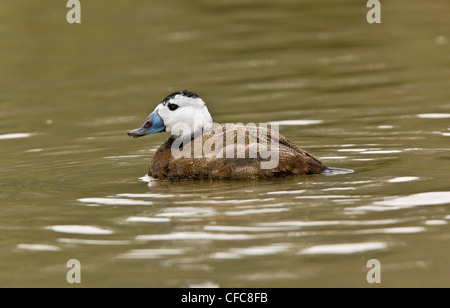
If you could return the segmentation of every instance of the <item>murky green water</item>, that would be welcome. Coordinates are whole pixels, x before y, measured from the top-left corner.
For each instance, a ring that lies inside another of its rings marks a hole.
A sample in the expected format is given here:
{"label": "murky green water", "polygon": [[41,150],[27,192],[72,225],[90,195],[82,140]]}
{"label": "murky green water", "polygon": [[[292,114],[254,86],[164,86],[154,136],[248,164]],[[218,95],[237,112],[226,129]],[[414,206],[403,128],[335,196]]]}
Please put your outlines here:
{"label": "murky green water", "polygon": [[[379,259],[381,266],[381,286],[450,286],[450,175],[450,8],[447,0],[382,2],[382,24],[367,24],[365,1],[214,1],[94,1],[82,1],[82,24],[67,24],[65,1],[3,1],[0,10],[0,286],[52,287],[71,286],[66,281],[68,259],[79,259],[82,270],[82,286],[133,286],[166,287],[205,286],[232,287],[373,287],[366,280],[368,259]],[[295,120],[280,126],[280,132],[330,166],[353,169],[356,173],[332,176],[311,176],[265,181],[147,182],[142,180],[154,151],[167,137],[164,133],[133,141],[125,132],[140,125],[161,99],[171,92],[186,88],[200,94],[206,102],[215,122],[261,122]],[[302,120],[318,120],[307,126]]]}

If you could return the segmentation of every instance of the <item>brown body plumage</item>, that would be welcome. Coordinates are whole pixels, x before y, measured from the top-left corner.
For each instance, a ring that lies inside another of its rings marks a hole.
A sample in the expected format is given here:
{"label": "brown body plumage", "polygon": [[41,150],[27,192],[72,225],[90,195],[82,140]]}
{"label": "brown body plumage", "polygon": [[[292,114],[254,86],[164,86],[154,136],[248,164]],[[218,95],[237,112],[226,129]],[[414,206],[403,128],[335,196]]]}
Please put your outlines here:
{"label": "brown body plumage", "polygon": [[[190,157],[174,157],[172,150],[175,138],[171,137],[162,144],[155,154],[150,164],[149,175],[154,178],[162,180],[207,179],[229,179],[236,180],[249,179],[276,178],[296,175],[317,174],[327,169],[317,158],[299,148],[287,138],[269,129],[253,126],[234,125],[230,127],[223,125],[194,139],[188,143],[174,148],[190,152]],[[261,162],[271,160],[262,154],[261,149],[267,148],[268,152],[272,150],[272,142],[278,142],[278,163],[275,168],[265,169],[261,168]],[[226,149],[230,146],[234,146],[234,158],[226,158]],[[206,151],[211,149],[222,155],[208,156]],[[249,154],[253,149],[257,149],[257,157],[252,159]],[[227,136],[233,141],[232,145],[226,143]],[[237,136],[245,136],[245,142],[241,139]],[[193,156],[197,152],[197,159]],[[259,145],[268,145],[263,148]],[[216,148],[217,144],[221,147]]]}

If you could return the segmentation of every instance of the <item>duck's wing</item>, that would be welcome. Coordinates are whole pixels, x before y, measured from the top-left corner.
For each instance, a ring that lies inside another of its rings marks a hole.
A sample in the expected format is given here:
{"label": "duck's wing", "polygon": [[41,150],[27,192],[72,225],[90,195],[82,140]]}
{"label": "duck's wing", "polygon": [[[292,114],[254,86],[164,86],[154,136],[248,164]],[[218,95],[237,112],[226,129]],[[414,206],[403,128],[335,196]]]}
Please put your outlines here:
{"label": "duck's wing", "polygon": [[173,138],[169,138],[157,151],[150,165],[149,174],[156,178],[173,180],[186,179],[249,179],[282,177],[292,175],[320,173],[325,167],[318,159],[295,145],[292,141],[272,130],[254,126],[234,125],[223,126],[204,134],[181,147],[172,152]]}
{"label": "duck's wing", "polygon": [[279,163],[277,167],[272,170],[273,173],[278,174],[296,175],[305,174],[314,174],[321,173],[326,168],[320,160],[306,151],[303,150],[290,140],[284,136],[272,130],[263,128],[259,128],[259,136],[267,136],[267,142],[278,143],[279,155]]}

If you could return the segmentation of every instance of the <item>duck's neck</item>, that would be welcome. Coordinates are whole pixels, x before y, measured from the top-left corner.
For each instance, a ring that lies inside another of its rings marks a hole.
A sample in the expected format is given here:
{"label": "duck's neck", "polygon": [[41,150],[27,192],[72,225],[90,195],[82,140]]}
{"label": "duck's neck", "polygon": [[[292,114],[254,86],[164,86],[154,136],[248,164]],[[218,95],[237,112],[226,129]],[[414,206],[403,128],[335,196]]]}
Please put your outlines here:
{"label": "duck's neck", "polygon": [[193,139],[206,133],[210,132],[212,129],[212,123],[207,122],[209,123],[202,123],[203,125],[202,126],[198,125],[198,126],[194,124],[195,125],[189,126],[191,125],[182,126],[178,127],[175,129],[172,128],[170,132],[173,138],[176,139],[180,138],[185,139]]}

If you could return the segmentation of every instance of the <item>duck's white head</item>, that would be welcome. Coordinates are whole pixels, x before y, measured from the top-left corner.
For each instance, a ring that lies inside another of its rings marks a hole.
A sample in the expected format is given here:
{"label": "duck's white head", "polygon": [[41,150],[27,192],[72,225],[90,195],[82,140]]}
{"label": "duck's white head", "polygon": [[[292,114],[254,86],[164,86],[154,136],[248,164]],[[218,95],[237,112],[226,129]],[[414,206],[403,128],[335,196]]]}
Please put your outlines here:
{"label": "duck's white head", "polygon": [[150,134],[165,131],[169,133],[175,138],[191,138],[202,134],[211,130],[212,126],[212,118],[208,110],[204,101],[197,94],[184,90],[169,94],[155,109],[148,117],[141,127],[128,132],[128,135],[136,138]]}

